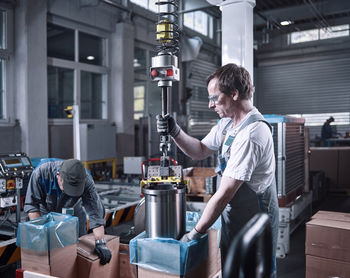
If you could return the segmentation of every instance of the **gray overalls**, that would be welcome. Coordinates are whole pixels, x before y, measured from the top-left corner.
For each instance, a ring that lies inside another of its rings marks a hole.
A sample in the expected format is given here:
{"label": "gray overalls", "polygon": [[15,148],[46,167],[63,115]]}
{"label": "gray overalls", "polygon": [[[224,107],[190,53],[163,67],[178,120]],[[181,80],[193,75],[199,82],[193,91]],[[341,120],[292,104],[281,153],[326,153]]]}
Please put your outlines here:
{"label": "gray overalls", "polygon": [[[257,193],[248,187],[247,183],[243,183],[240,188],[228,204],[221,215],[222,225],[220,246],[221,250],[222,264],[224,264],[227,252],[231,242],[235,236],[248,221],[258,212],[264,212],[268,214],[270,219],[272,229],[273,259],[273,272],[276,272],[276,252],[278,232],[279,218],[278,213],[279,213],[275,179],[273,179],[273,183],[262,193]],[[237,132],[235,136],[230,135],[229,137],[224,139],[223,145],[220,149],[218,159],[219,164],[217,169],[218,175],[218,186],[220,185],[221,179],[221,175],[226,167],[227,162],[229,159],[229,155],[222,154],[222,149],[226,147],[226,154],[230,154],[227,148],[230,148],[237,134],[247,126],[257,121],[261,121],[267,124],[272,131],[270,124],[266,122],[262,115],[258,114],[253,114],[246,120]],[[231,120],[225,127],[223,131],[223,135],[226,135],[226,130],[232,122]]]}

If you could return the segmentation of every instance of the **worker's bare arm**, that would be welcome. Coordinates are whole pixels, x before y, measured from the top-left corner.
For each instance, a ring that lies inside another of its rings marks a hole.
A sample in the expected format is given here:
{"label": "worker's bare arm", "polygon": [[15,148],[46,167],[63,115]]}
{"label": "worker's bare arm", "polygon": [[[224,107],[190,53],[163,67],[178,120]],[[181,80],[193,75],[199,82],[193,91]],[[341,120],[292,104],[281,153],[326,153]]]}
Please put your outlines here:
{"label": "worker's bare arm", "polygon": [[174,140],[177,145],[186,155],[190,157],[194,160],[200,160],[204,159],[213,153],[214,151],[205,146],[202,142],[195,138],[190,136],[186,134],[182,129],[179,134],[174,138]]}
{"label": "worker's bare arm", "polygon": [[220,215],[226,206],[230,201],[243,183],[243,181],[236,180],[226,176],[223,176],[221,182],[220,186],[218,190],[212,197],[209,201],[204,211],[202,216],[197,224],[195,228],[199,233],[205,233],[208,228],[213,224]]}
{"label": "worker's bare arm", "polygon": [[96,240],[102,239],[103,238],[105,233],[104,228],[104,226],[100,226],[98,227],[97,227],[93,229],[93,233],[95,237]]}
{"label": "worker's bare arm", "polygon": [[40,212],[29,212],[28,215],[29,219],[32,220],[33,220],[41,216]]}

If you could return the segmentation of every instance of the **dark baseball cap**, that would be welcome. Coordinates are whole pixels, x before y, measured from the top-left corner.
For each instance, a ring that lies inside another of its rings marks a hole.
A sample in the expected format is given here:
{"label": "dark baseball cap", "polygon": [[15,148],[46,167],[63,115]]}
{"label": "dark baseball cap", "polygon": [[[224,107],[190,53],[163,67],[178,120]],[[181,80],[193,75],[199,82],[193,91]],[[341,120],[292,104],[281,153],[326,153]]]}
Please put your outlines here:
{"label": "dark baseball cap", "polygon": [[85,185],[86,177],[86,172],[84,167],[80,160],[73,159],[69,159],[64,161],[59,171],[61,178],[62,176],[63,182],[63,188],[65,193],[70,196],[75,197],[79,197],[83,194]]}

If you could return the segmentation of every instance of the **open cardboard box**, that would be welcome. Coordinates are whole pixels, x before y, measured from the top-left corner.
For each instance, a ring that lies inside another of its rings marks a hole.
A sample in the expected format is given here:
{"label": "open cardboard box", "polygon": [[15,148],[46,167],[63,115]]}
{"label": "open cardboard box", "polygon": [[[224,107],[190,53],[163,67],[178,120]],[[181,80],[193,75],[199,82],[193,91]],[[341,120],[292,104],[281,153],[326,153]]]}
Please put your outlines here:
{"label": "open cardboard box", "polygon": [[162,272],[155,271],[141,267],[138,267],[138,278],[176,278],[180,277],[189,278],[208,277],[209,278],[220,277],[221,269],[221,259],[220,250],[218,246],[218,239],[217,241],[218,234],[217,230],[213,229],[208,229],[208,257],[198,266],[193,270],[183,276],[179,275]]}
{"label": "open cardboard box", "polygon": [[130,263],[129,246],[129,244],[126,244],[120,243],[119,263],[120,267],[120,278],[137,278],[137,266],[133,264]]}

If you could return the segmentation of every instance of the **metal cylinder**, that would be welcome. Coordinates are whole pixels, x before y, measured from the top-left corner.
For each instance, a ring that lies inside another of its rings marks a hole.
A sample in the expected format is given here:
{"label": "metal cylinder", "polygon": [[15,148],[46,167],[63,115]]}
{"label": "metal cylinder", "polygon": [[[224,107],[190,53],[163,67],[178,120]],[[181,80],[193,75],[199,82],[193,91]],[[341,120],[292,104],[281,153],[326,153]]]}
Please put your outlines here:
{"label": "metal cylinder", "polygon": [[151,189],[143,188],[143,192],[145,196],[145,216],[146,220],[145,227],[147,237],[153,238],[158,237],[166,237],[178,239],[185,233],[186,219],[186,211],[185,188],[178,189],[173,187],[171,184],[158,184]]}

